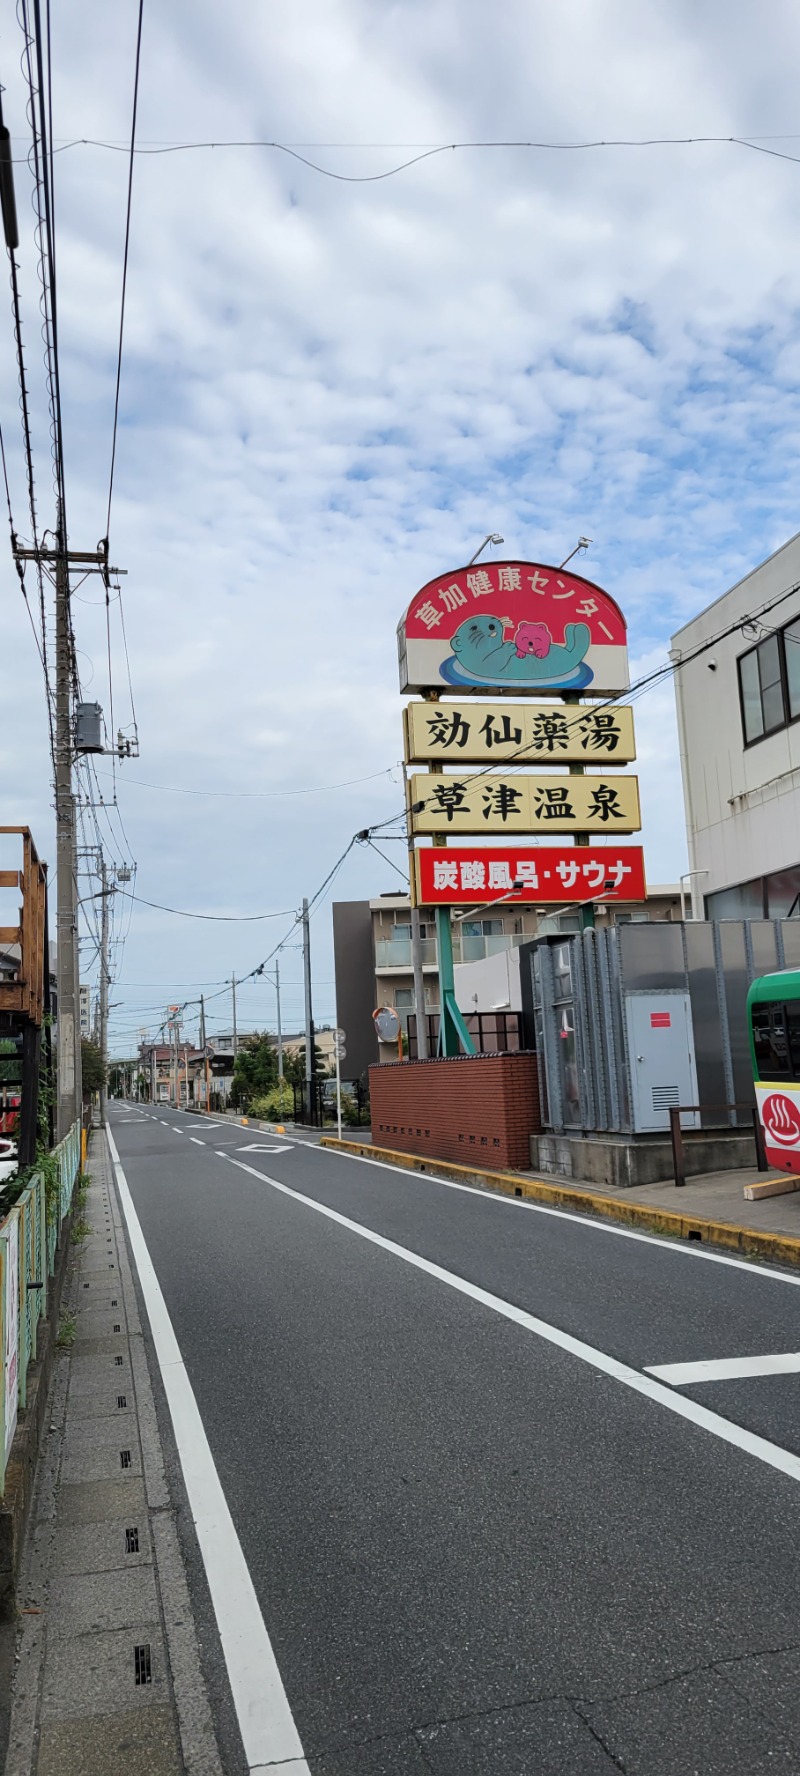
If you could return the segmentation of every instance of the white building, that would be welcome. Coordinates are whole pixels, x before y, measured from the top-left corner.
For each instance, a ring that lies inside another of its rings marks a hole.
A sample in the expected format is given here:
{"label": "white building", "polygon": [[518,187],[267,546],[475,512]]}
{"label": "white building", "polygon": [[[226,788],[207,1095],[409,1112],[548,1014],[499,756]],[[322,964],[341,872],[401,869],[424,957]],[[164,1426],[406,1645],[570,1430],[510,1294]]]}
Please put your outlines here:
{"label": "white building", "polygon": [[781,918],[796,910],[800,888],[800,536],[796,536],[673,636],[671,656],[678,666],[675,679],[694,917]]}

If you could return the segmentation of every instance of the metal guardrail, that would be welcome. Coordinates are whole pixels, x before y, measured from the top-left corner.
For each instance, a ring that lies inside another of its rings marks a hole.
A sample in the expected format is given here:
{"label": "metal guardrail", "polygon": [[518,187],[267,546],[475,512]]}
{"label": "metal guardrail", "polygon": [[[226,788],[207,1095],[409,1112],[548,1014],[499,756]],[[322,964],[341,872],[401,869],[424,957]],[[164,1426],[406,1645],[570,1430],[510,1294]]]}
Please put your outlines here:
{"label": "metal guardrail", "polygon": [[[760,1172],[766,1172],[769,1168],[764,1144],[763,1133],[756,1106],[741,1102],[686,1105],[671,1107],[669,1113],[675,1187],[684,1187],[686,1182],[684,1141],[680,1122],[681,1114],[720,1110],[726,1111],[744,1109],[749,1111],[752,1118],[757,1167]],[[731,1132],[732,1125],[720,1125],[727,1132]]]}
{"label": "metal guardrail", "polygon": [[0,1225],[0,1498],[3,1494],[6,1467],[17,1420],[17,1410],[26,1406],[28,1367],[36,1357],[38,1320],[47,1312],[48,1280],[54,1273],[60,1230],[71,1204],[75,1183],[81,1169],[81,1127],[77,1123],[53,1152],[58,1174],[58,1188],[48,1196],[44,1175],[36,1173]]}

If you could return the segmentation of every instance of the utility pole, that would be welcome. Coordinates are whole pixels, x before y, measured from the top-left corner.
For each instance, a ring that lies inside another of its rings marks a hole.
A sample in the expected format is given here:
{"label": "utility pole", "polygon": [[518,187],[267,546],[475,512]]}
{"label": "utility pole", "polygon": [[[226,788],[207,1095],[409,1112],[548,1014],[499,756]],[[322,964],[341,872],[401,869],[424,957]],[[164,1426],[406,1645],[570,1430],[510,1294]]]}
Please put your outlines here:
{"label": "utility pole", "polygon": [[236,978],[234,973],[231,980],[232,997],[233,1043],[233,1050],[234,1066],[238,1050],[237,1022],[236,999]]}
{"label": "utility pole", "polygon": [[68,550],[64,508],[58,500],[55,547],[21,547],[12,534],[12,549],[17,570],[22,574],[24,562],[32,562],[47,573],[55,585],[55,771],[57,931],[57,1070],[56,1135],[59,1142],[82,1116],[82,1082],[79,1031],[78,994],[77,841],[72,773],[74,751],[70,686],[72,675],[70,607],[70,565],[75,562],[82,574],[101,573],[105,583],[123,570],[109,567],[107,545],[91,551]]}
{"label": "utility pole", "polygon": [[201,993],[200,1000],[200,1038],[204,1059],[205,1097],[204,1106],[206,1113],[210,1113],[210,1087],[205,1014],[204,997]]}
{"label": "utility pole", "polygon": [[282,1089],[284,1074],[284,1069],[282,1035],[280,996],[279,960],[276,954],[276,969],[275,973],[276,985],[277,1025],[278,1071],[279,1085]]}
{"label": "utility pole", "polygon": [[76,964],[77,934],[77,891],[75,802],[72,785],[72,744],[70,694],[69,599],[69,567],[63,529],[63,509],[59,504],[55,580],[55,788],[56,828],[58,1041],[57,1140],[63,1140],[80,1116],[82,1095],[77,1011],[78,987]]}
{"label": "utility pole", "polygon": [[306,1095],[306,1115],[310,1124],[313,1117],[314,1034],[312,999],[310,944],[310,928],[308,900],[304,897],[302,905],[302,926],[305,1005],[305,1073]]}
{"label": "utility pole", "polygon": [[100,1126],[106,1126],[107,1120],[108,1014],[109,963],[109,900],[111,891],[108,886],[105,856],[100,852],[101,898],[101,940],[99,994],[99,1029],[102,1072],[100,1091]]}

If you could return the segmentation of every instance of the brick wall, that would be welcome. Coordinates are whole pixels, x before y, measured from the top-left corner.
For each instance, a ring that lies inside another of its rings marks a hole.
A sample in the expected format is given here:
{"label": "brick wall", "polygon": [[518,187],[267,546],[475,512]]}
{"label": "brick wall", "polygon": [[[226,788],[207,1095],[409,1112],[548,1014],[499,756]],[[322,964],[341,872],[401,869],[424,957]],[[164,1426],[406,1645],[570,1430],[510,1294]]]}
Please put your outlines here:
{"label": "brick wall", "polygon": [[541,1132],[536,1056],[529,1052],[486,1054],[371,1066],[369,1076],[373,1143],[413,1154],[496,1168],[527,1169],[530,1165],[530,1136]]}

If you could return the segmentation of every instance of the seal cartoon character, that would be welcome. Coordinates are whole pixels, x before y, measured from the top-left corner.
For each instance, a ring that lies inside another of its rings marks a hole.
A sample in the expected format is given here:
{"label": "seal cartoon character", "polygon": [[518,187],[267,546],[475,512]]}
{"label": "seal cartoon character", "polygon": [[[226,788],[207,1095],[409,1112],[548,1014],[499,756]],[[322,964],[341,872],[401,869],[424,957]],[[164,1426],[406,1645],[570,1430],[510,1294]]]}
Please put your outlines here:
{"label": "seal cartoon character", "polygon": [[523,622],[518,625],[514,638],[516,656],[522,660],[529,653],[539,659],[546,658],[552,646],[552,637],[548,628],[543,622]]}
{"label": "seal cartoon character", "polygon": [[504,619],[487,612],[463,621],[451,639],[452,659],[442,663],[441,672],[446,682],[459,683],[467,682],[503,685],[508,683],[583,686],[591,683],[593,674],[584,661],[592,637],[586,622],[565,624],[563,644],[554,643],[545,624],[532,622],[519,624],[514,640],[504,638]]}

